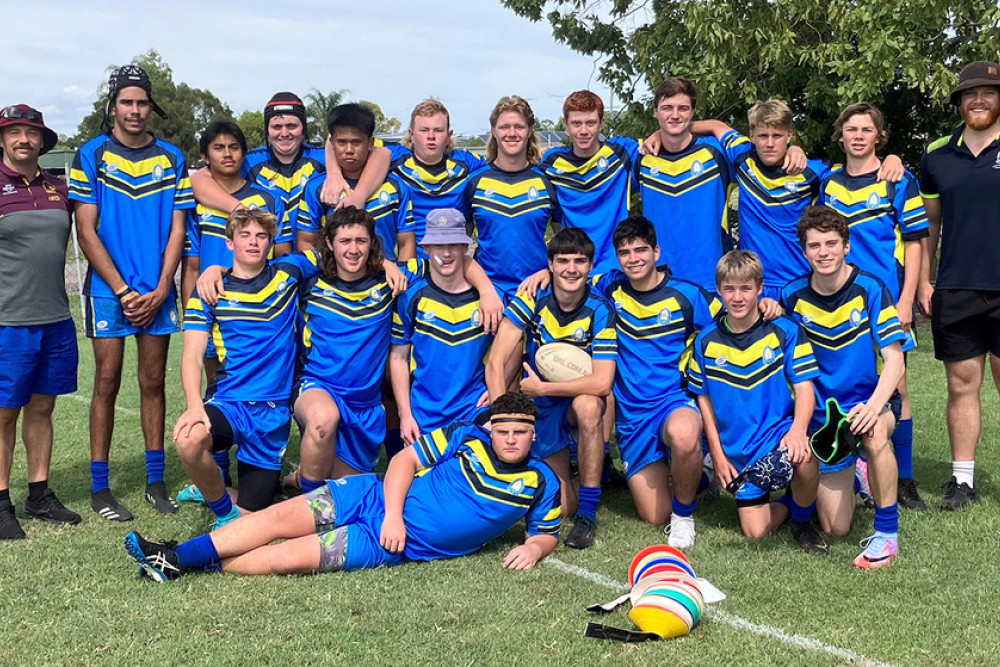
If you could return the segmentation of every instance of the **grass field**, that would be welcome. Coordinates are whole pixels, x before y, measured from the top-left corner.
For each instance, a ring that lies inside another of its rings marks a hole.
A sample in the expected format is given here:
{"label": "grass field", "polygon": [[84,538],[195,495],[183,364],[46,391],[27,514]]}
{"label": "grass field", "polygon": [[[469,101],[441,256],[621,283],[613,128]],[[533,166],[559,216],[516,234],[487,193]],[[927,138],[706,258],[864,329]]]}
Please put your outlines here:
{"label": "grass field", "polygon": [[[984,503],[960,514],[903,512],[901,519],[901,557],[881,571],[857,572],[851,566],[860,539],[871,533],[872,512],[859,509],[850,538],[832,541],[832,555],[824,560],[798,552],[786,529],[761,543],[748,543],[739,534],[733,499],[725,496],[698,509],[698,544],[689,552],[694,568],[729,595],[686,639],[627,646],[583,637],[587,604],[616,597],[612,582],[624,582],[631,557],[646,545],[666,541],[660,530],[637,521],[627,492],[605,494],[596,546],[584,553],[558,548],[552,561],[525,573],[506,572],[499,567],[503,552],[521,538],[517,528],[472,557],[450,561],[320,577],[246,578],[224,575],[193,575],[166,586],[139,579],[121,541],[134,528],[151,537],[183,539],[208,529],[209,510],[186,505],[175,517],[158,516],[142,499],[144,475],[134,351],[130,342],[112,454],[112,487],[137,516],[131,524],[109,523],[90,512],[87,425],[93,366],[89,342],[81,337],[80,392],[58,401],[52,483],[65,503],[85,516],[81,526],[62,529],[25,521],[28,540],[0,545],[0,665],[187,664],[240,665],[404,665],[576,664],[681,665],[826,665],[845,664],[954,665],[992,664],[1000,659],[1000,517],[994,471],[998,469],[997,397],[991,385],[984,391],[986,422],[976,474]],[[916,473],[926,499],[936,504],[950,470],[944,415],[945,393],[943,367],[931,357],[929,331],[923,347],[912,356],[911,384],[916,418]],[[179,382],[180,337],[175,337],[168,376],[168,432],[183,406]],[[23,450],[19,448],[12,481],[12,498],[19,508],[26,495]],[[183,471],[168,446],[167,486],[176,491],[183,483]],[[632,627],[625,607],[602,620],[620,627]]]}

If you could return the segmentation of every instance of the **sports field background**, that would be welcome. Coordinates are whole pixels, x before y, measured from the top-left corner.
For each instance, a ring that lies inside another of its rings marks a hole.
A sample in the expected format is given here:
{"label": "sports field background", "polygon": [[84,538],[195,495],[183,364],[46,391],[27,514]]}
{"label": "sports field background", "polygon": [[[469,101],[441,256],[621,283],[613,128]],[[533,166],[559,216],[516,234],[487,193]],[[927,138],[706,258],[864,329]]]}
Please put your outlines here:
{"label": "sports field background", "polygon": [[[638,522],[626,491],[605,493],[595,547],[582,552],[560,548],[552,555],[560,564],[544,563],[526,574],[501,570],[501,555],[521,538],[519,527],[470,558],[371,571],[315,577],[244,578],[227,575],[195,575],[161,586],[142,579],[121,544],[126,531],[135,529],[154,539],[185,539],[208,529],[209,510],[188,505],[172,518],[158,515],[141,499],[144,482],[143,448],[139,426],[134,343],[129,342],[111,460],[112,488],[137,515],[130,524],[106,522],[89,510],[88,398],[93,376],[91,345],[81,334],[80,391],[57,402],[51,483],[64,502],[84,516],[82,525],[65,529],[24,521],[29,540],[0,543],[0,665],[295,665],[671,665],[837,665],[854,653],[868,665],[988,665],[1000,662],[1000,523],[994,474],[998,464],[997,399],[989,379],[983,393],[985,424],[975,478],[984,503],[959,514],[901,512],[900,557],[887,569],[865,572],[852,569],[858,541],[871,533],[872,511],[859,510],[850,537],[831,541],[831,556],[824,559],[800,553],[785,529],[761,543],[749,543],[740,536],[733,501],[729,496],[703,504],[697,511],[698,543],[689,553],[696,572],[712,581],[730,597],[717,607],[729,616],[704,619],[689,638],[656,643],[628,645],[583,638],[584,623],[594,619],[631,629],[626,607],[598,620],[583,610],[587,603],[610,601],[618,592],[598,581],[625,581],[630,558],[641,548],[666,539],[657,528]],[[944,368],[932,357],[929,332],[923,331],[922,347],[910,357],[916,440],[916,474],[926,501],[935,506],[951,470],[945,423]],[[168,372],[168,434],[184,405],[179,379],[181,336],[174,336]],[[23,448],[19,444],[12,481],[12,498],[20,510],[26,494]],[[167,481],[173,493],[182,485],[184,472],[168,444]],[[784,641],[733,626],[734,616],[788,634]],[[297,460],[297,443],[288,452]]]}

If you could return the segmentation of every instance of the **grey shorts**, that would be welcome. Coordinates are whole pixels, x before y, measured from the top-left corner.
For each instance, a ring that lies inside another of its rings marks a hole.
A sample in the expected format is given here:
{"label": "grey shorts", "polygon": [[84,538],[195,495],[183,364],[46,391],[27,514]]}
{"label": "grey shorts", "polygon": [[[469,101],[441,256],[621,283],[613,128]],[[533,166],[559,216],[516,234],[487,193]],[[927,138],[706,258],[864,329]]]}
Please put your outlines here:
{"label": "grey shorts", "polygon": [[337,526],[336,521],[335,502],[328,485],[324,485],[306,494],[305,498],[308,503],[313,514],[316,533],[318,537],[321,550],[319,572],[343,571],[347,552],[348,526]]}

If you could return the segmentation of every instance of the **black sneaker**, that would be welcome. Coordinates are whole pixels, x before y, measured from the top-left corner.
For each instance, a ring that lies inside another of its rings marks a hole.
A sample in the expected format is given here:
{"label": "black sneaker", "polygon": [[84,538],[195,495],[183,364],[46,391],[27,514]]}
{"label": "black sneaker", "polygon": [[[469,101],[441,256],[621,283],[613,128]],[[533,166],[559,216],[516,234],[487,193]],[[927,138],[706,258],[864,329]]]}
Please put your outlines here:
{"label": "black sneaker", "polygon": [[96,493],[92,493],[91,508],[103,518],[108,520],[121,522],[130,521],[134,518],[132,513],[124,506],[119,503],[109,489],[103,489]]}
{"label": "black sneaker", "polygon": [[908,509],[920,511],[929,509],[926,504],[919,494],[915,480],[908,478],[900,478],[898,481],[898,489],[897,498],[899,505]]}
{"label": "black sneaker", "polygon": [[603,465],[602,481],[601,486],[606,489],[628,488],[627,477],[614,464],[613,459],[610,454],[605,454]]}
{"label": "black sneaker", "polygon": [[26,536],[16,517],[15,509],[12,503],[5,502],[0,505],[0,539],[7,540],[24,539]]}
{"label": "black sneaker", "polygon": [[164,514],[172,514],[177,512],[179,507],[176,501],[170,497],[166,489],[165,483],[161,481],[146,485],[145,498],[154,508],[157,511]]}
{"label": "black sneaker", "polygon": [[125,547],[130,556],[139,564],[143,575],[157,582],[166,582],[175,580],[180,577],[181,573],[177,556],[174,550],[176,542],[160,543],[148,541],[136,532],[129,532],[125,538]]}
{"label": "black sneaker", "polygon": [[25,519],[33,518],[58,524],[69,525],[75,525],[81,522],[81,516],[65,507],[50,488],[46,488],[41,498],[35,501],[28,498],[20,516]]}
{"label": "black sneaker", "polygon": [[941,501],[939,506],[941,510],[950,511],[955,511],[963,509],[970,503],[980,503],[980,497],[977,490],[966,483],[959,484],[953,475],[945,486],[945,493]]}
{"label": "black sneaker", "polygon": [[573,520],[573,526],[569,533],[564,540],[566,546],[577,549],[585,549],[591,547],[596,535],[596,524],[593,520],[586,516],[578,513]]}
{"label": "black sneaker", "polygon": [[829,549],[823,537],[811,521],[801,522],[790,522],[790,530],[793,537],[805,553],[817,555],[829,555]]}

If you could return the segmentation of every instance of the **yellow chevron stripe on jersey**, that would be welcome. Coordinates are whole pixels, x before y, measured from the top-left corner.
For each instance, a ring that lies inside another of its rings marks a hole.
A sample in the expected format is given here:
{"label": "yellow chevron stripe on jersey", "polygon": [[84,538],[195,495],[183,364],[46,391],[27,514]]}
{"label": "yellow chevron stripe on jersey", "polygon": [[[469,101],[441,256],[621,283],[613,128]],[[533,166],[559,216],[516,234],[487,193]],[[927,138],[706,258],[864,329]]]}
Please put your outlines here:
{"label": "yellow chevron stripe on jersey", "polygon": [[764,349],[769,347],[775,354],[780,354],[782,348],[781,341],[773,331],[743,350],[714,341],[710,341],[706,347],[704,354],[709,359],[724,357],[727,361],[727,366],[732,363],[743,368],[761,360],[764,355]]}
{"label": "yellow chevron stripe on jersey", "polygon": [[[464,453],[460,456],[463,474],[476,494],[503,503],[520,507],[530,506],[534,500],[534,490],[538,488],[540,481],[536,472],[531,470],[509,474],[499,473],[493,465],[482,441],[470,438],[463,443],[472,450],[471,455]],[[489,483],[493,481],[501,482],[503,487]],[[478,465],[482,467],[482,471],[476,469]],[[519,480],[523,484],[514,484]],[[521,492],[515,492],[519,487]]]}
{"label": "yellow chevron stripe on jersey", "polygon": [[888,199],[888,185],[886,181],[878,181],[872,185],[854,190],[849,190],[835,180],[829,180],[826,185],[825,191],[828,198],[835,197],[837,202],[849,206],[867,202],[873,193],[877,195],[880,199]]}
{"label": "yellow chevron stripe on jersey", "polygon": [[106,165],[104,169],[107,178],[114,178],[114,174],[120,172],[134,178],[139,178],[152,175],[158,166],[162,171],[172,170],[174,166],[169,155],[161,154],[134,162],[109,150],[102,153],[102,159]]}
{"label": "yellow chevron stripe on jersey", "polygon": [[479,302],[475,301],[462,306],[454,307],[436,300],[425,297],[421,297],[416,307],[416,312],[421,313],[431,312],[434,313],[434,320],[441,320],[450,324],[466,323],[471,321],[473,315],[479,308]]}
{"label": "yellow chevron stripe on jersey", "polygon": [[551,336],[555,340],[569,342],[574,341],[574,334],[579,328],[585,332],[590,330],[592,319],[589,315],[583,319],[579,319],[568,322],[564,325],[559,324],[558,314],[553,312],[547,305],[539,314],[543,327]]}
{"label": "yellow chevron stripe on jersey", "polygon": [[835,310],[829,311],[811,304],[804,299],[798,299],[795,304],[794,312],[805,318],[810,318],[805,322],[813,322],[825,328],[834,329],[851,321],[851,313],[857,311],[864,319],[868,319],[863,295],[858,295]]}
{"label": "yellow chevron stripe on jersey", "polygon": [[729,366],[721,367],[710,365],[705,370],[705,377],[746,390],[751,389],[766,381],[776,374],[783,373],[783,363],[771,363],[762,367],[749,375],[740,375],[733,372]]}
{"label": "yellow chevron stripe on jersey", "polygon": [[691,172],[695,162],[705,165],[709,164],[717,171],[718,167],[714,153],[704,147],[675,160],[669,160],[654,156],[644,156],[643,163],[657,168],[661,174],[673,177],[680,176]]}
{"label": "yellow chevron stripe on jersey", "polygon": [[616,303],[621,303],[621,309],[638,318],[658,318],[660,314],[663,310],[668,310],[672,313],[680,312],[681,308],[679,303],[674,296],[648,304],[644,304],[636,299],[620,286],[612,295]]}

